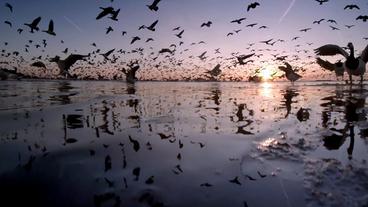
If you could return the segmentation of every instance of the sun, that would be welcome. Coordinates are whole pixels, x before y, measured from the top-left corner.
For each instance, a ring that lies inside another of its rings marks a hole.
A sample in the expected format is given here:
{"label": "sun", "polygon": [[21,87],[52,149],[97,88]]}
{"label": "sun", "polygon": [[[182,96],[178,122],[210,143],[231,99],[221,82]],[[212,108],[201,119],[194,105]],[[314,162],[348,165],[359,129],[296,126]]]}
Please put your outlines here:
{"label": "sun", "polygon": [[262,79],[262,80],[266,81],[272,79],[272,76],[273,72],[267,67],[263,68],[260,72],[260,76]]}

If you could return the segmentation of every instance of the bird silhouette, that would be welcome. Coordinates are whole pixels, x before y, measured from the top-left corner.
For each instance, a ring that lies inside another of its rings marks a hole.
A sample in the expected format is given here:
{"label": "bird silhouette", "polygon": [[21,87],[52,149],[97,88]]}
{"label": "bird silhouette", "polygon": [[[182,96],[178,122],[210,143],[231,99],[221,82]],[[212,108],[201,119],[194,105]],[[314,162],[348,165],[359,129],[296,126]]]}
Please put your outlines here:
{"label": "bird silhouette", "polygon": [[162,0],[154,0],[154,1],[151,5],[147,5],[148,8],[152,11],[158,11],[158,9],[159,9],[157,5],[158,5],[158,3]]}
{"label": "bird silhouette", "polygon": [[8,24],[12,29],[12,23],[9,21],[4,21],[5,24]]}
{"label": "bird silhouette", "polygon": [[137,41],[140,40],[141,40],[141,38],[137,36],[135,36],[134,38],[133,36],[131,43],[129,44],[132,44]]}
{"label": "bird silhouette", "polygon": [[343,80],[343,78],[345,69],[343,63],[340,61],[337,62],[333,64],[326,60],[322,60],[322,59],[318,57],[316,60],[317,64],[321,66],[324,69],[335,72],[335,74],[337,78],[341,76]]}
{"label": "bird silhouette", "polygon": [[201,27],[207,26],[205,27],[210,27],[212,24],[212,22],[210,21],[204,23],[203,24],[202,22]]}
{"label": "bird silhouette", "polygon": [[363,22],[367,22],[368,18],[368,15],[361,15],[357,17],[356,20],[362,20]]}
{"label": "bird silhouette", "polygon": [[326,20],[322,18],[322,19],[314,21],[313,20],[313,24],[319,24],[323,21]]}
{"label": "bird silhouette", "polygon": [[47,32],[45,33],[49,34],[53,36],[56,36],[56,33],[54,31],[54,25],[53,20],[50,20],[48,28],[48,30],[43,30],[43,32]]}
{"label": "bird silhouette", "polygon": [[49,61],[52,62],[56,62],[59,68],[59,74],[61,75],[65,75],[66,78],[69,74],[69,71],[70,67],[78,61],[80,60],[84,60],[84,58],[90,56],[88,55],[84,55],[74,54],[70,54],[66,59],[62,60],[61,60],[59,56],[56,56]]}
{"label": "bird silhouette", "polygon": [[359,76],[361,77],[361,82],[362,84],[364,74],[366,69],[366,64],[368,60],[368,44],[364,49],[359,57],[355,57],[354,52],[354,47],[353,45],[350,41],[347,46],[350,51],[350,55],[342,48],[336,45],[330,44],[325,45],[315,49],[315,53],[318,55],[325,56],[332,56],[340,54],[346,58],[346,60],[344,63],[344,67],[349,76],[350,84],[352,84],[352,75]]}
{"label": "bird silhouette", "polygon": [[254,9],[258,6],[259,6],[261,5],[257,2],[256,2],[249,4],[247,8],[248,13],[250,10],[250,9]]}
{"label": "bird silhouette", "polygon": [[155,26],[157,25],[158,21],[157,19],[156,21],[152,23],[149,27],[144,27],[147,29],[151,31],[155,31]]}
{"label": "bird silhouette", "polygon": [[31,31],[29,32],[34,33],[34,30],[39,31],[38,24],[40,23],[41,19],[41,17],[38,17],[32,21],[33,22],[29,24],[27,23],[23,24],[25,25],[29,27],[30,27]]}
{"label": "bird silhouette", "polygon": [[13,6],[11,4],[7,3],[5,3],[5,7],[9,8],[10,12],[13,12]]}
{"label": "bird silhouette", "polygon": [[119,9],[115,11],[112,11],[110,14],[112,15],[109,17],[111,20],[118,21],[117,17],[120,11],[120,9]]}
{"label": "bird silhouette", "polygon": [[110,33],[111,32],[115,30],[110,26],[107,28],[106,29],[106,34]]}
{"label": "bird silhouette", "polygon": [[246,20],[246,18],[239,18],[241,19],[236,19],[231,21],[230,23],[234,23],[241,24],[242,21]]}
{"label": "bird silhouette", "polygon": [[293,70],[291,65],[289,63],[285,62],[284,61],[285,66],[279,66],[278,68],[284,72],[285,72],[285,75],[287,79],[293,83],[294,82],[302,77]]}
{"label": "bird silhouette", "polygon": [[179,38],[182,38],[182,34],[184,33],[184,30],[180,31],[178,34],[174,34]]}
{"label": "bird silhouette", "polygon": [[330,0],[314,0],[318,2],[319,2],[320,6],[321,5],[324,3],[328,2]]}
{"label": "bird silhouette", "polygon": [[99,54],[103,56],[105,60],[111,60],[107,57],[116,50],[114,49],[116,48],[112,49],[107,52],[103,54]]}
{"label": "bird silhouette", "polygon": [[96,20],[98,20],[110,14],[113,15],[114,15],[114,8],[112,7],[107,7],[105,8],[101,7],[99,8],[103,10],[98,14],[98,17],[97,15]]}
{"label": "bird silhouette", "polygon": [[348,9],[353,10],[351,9],[356,9],[360,10],[360,9],[357,5],[353,4],[349,5],[346,5],[344,8],[344,10]]}

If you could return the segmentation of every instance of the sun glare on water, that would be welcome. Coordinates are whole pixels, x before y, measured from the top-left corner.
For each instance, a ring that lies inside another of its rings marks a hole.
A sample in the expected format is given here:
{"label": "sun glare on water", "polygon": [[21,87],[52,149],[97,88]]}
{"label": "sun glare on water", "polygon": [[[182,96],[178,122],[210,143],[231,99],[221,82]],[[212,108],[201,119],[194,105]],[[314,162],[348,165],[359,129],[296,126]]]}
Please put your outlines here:
{"label": "sun glare on water", "polygon": [[273,74],[272,70],[268,67],[263,68],[260,72],[260,75],[262,79],[262,80],[266,81],[272,79],[272,74]]}

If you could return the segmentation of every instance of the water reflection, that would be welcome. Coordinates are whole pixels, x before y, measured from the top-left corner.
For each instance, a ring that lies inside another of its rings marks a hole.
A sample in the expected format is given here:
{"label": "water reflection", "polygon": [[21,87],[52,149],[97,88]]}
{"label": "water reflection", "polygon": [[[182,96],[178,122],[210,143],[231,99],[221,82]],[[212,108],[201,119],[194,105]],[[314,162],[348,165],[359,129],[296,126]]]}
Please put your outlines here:
{"label": "water reflection", "polygon": [[291,112],[292,106],[293,103],[297,103],[297,101],[293,101],[293,98],[297,97],[299,94],[297,90],[298,89],[292,88],[287,88],[284,92],[282,89],[281,94],[282,94],[284,98],[285,99],[281,101],[282,103],[282,108],[285,108],[286,110],[285,118],[287,118]]}

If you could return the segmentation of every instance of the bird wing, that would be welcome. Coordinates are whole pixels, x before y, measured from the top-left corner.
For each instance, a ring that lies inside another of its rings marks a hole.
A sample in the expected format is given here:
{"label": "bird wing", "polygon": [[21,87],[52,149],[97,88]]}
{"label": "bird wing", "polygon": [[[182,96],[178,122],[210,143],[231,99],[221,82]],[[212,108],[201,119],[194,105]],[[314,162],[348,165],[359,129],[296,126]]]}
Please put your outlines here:
{"label": "bird wing", "polygon": [[8,3],[6,3],[5,6],[9,8],[12,13],[13,11],[13,7]]}
{"label": "bird wing", "polygon": [[114,52],[115,49],[113,49],[105,53],[106,58],[108,56],[113,52]]}
{"label": "bird wing", "polygon": [[314,50],[317,55],[326,56],[331,56],[339,54],[343,55],[346,59],[349,55],[345,50],[340,47],[336,45],[331,44],[327,44],[327,45],[322,46]]}
{"label": "bird wing", "polygon": [[294,72],[291,65],[287,62],[284,62],[284,63],[286,66],[287,71],[292,72]]}
{"label": "bird wing", "polygon": [[154,28],[158,22],[158,20],[157,20],[154,22],[149,26],[150,28]]}
{"label": "bird wing", "polygon": [[111,9],[108,9],[100,8],[104,10],[103,11],[102,10],[96,18],[96,20],[100,19],[105,16],[109,14],[110,12],[111,14]]}
{"label": "bird wing", "polygon": [[363,51],[362,50],[361,56],[360,56],[365,63],[367,63],[368,61],[368,44]]}
{"label": "bird wing", "polygon": [[53,20],[50,20],[49,25],[48,31],[49,30],[50,31],[54,31],[54,25]]}
{"label": "bird wing", "polygon": [[155,1],[151,4],[155,7],[156,7],[160,1],[161,0],[153,0]]}
{"label": "bird wing", "polygon": [[333,64],[328,61],[322,60],[321,58],[317,58],[316,60],[318,65],[325,69],[329,70],[330,71],[334,71],[334,64]]}
{"label": "bird wing", "polygon": [[35,25],[34,26],[38,25],[41,20],[41,17],[38,17],[32,21],[31,25]]}
{"label": "bird wing", "polygon": [[75,63],[79,60],[83,60],[84,57],[88,57],[86,55],[72,54],[70,55],[64,60],[65,64],[65,69],[67,70]]}

